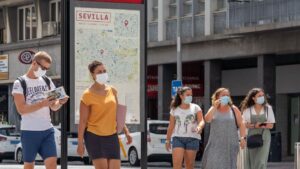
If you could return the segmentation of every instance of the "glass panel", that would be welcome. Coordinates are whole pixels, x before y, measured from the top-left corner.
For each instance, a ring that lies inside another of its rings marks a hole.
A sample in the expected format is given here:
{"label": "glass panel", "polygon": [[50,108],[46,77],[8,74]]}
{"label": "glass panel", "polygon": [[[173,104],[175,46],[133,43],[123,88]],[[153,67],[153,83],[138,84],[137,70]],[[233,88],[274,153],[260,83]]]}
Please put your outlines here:
{"label": "glass panel", "polygon": [[199,7],[197,12],[195,13],[204,13],[205,7],[205,2],[202,1],[204,0],[199,0]]}
{"label": "glass panel", "polygon": [[163,123],[159,124],[150,124],[149,129],[150,133],[159,134],[167,134],[168,124],[166,123]]}
{"label": "glass panel", "polygon": [[37,17],[35,9],[35,7],[32,7],[32,19],[31,17],[32,21],[32,36],[33,40],[35,38],[37,38]]}
{"label": "glass panel", "polygon": [[18,25],[19,31],[18,29],[19,32],[19,40],[23,40],[23,26],[24,28],[23,21],[23,9],[20,9],[19,12],[19,22],[18,20],[19,26]]}
{"label": "glass panel", "polygon": [[218,0],[217,3],[217,10],[219,10],[225,8],[225,0]]}
{"label": "glass panel", "polygon": [[188,4],[184,5],[184,15],[191,15],[192,13],[192,5],[186,5]]}
{"label": "glass panel", "polygon": [[294,152],[294,146],[297,141],[299,137],[299,129],[300,127],[299,122],[300,104],[300,97],[295,97],[291,98],[291,126],[290,136],[291,134],[290,150],[293,156]]}
{"label": "glass panel", "polygon": [[61,4],[62,3],[58,2],[58,22],[57,26],[58,34],[60,34],[61,26],[60,22],[61,24]]}
{"label": "glass panel", "polygon": [[26,8],[25,11],[25,39],[30,39],[30,30],[31,26],[30,23],[31,19],[30,8]]}
{"label": "glass panel", "polygon": [[51,10],[50,21],[56,21],[56,3],[51,3]]}
{"label": "glass panel", "polygon": [[3,37],[4,33],[4,29],[0,29],[0,44],[4,42],[4,35]]}

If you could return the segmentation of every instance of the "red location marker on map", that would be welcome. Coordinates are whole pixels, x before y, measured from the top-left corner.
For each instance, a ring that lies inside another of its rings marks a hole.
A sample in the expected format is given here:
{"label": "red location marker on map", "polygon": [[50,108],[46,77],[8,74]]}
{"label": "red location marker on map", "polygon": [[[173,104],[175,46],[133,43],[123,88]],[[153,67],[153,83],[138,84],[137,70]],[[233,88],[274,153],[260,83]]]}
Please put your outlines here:
{"label": "red location marker on map", "polygon": [[125,20],[124,23],[127,28],[129,22],[127,21],[129,20]]}

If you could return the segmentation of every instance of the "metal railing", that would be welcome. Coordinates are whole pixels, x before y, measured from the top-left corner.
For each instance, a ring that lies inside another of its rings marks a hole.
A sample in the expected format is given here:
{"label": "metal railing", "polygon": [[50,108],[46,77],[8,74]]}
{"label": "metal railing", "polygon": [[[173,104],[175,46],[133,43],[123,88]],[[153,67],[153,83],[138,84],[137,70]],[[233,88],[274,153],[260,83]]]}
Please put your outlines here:
{"label": "metal railing", "polygon": [[266,24],[273,23],[281,23],[293,21],[300,20],[300,0],[251,0],[247,2],[229,2],[229,28],[235,28],[253,26]]}

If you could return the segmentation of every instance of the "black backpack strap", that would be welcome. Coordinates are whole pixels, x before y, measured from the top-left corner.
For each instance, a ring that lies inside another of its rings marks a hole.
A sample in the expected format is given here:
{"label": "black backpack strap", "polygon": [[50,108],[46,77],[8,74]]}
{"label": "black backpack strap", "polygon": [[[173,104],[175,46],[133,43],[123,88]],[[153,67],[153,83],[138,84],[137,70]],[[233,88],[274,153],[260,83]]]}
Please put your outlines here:
{"label": "black backpack strap", "polygon": [[46,76],[42,76],[43,80],[45,81],[47,85],[49,90],[51,90],[50,81],[50,79]]}
{"label": "black backpack strap", "polygon": [[26,101],[27,89],[27,85],[25,79],[21,76],[16,79],[20,82],[20,83],[23,90],[23,93],[25,101]]}
{"label": "black backpack strap", "polygon": [[235,122],[237,129],[239,129],[236,117],[236,114],[233,107],[231,105],[231,109],[232,111],[234,116]]}

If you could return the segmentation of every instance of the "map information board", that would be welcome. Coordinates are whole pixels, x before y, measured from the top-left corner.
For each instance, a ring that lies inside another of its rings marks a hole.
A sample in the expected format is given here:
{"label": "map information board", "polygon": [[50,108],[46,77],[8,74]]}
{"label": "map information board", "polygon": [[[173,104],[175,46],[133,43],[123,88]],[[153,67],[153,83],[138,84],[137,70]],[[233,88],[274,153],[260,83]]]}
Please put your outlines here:
{"label": "map information board", "polygon": [[74,15],[75,23],[75,52],[74,50],[75,58],[75,124],[78,124],[79,116],[79,110],[80,100],[83,93],[93,82],[90,74],[88,70],[88,64],[95,60],[102,62],[106,67],[109,77],[109,83],[107,84],[114,86],[118,92],[118,99],[119,103],[127,106],[127,112],[126,123],[135,124],[140,124],[140,52],[140,21],[140,10],[130,10],[95,8],[75,7]]}

